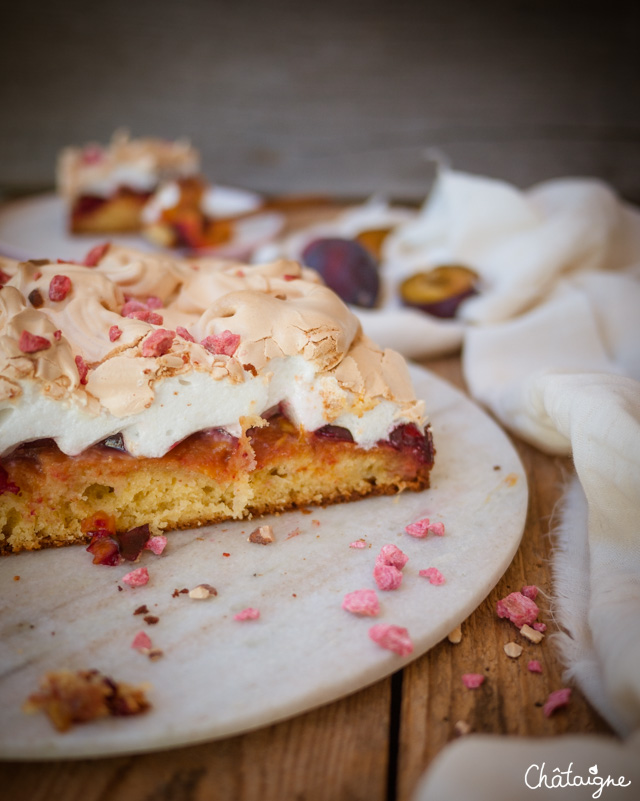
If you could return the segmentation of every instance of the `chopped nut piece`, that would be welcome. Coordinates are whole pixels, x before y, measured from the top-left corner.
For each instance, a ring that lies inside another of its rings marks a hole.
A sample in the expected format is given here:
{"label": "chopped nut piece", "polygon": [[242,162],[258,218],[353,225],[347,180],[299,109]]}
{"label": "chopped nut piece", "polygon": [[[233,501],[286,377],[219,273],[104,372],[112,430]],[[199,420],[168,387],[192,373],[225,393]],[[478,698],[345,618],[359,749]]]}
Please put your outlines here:
{"label": "chopped nut piece", "polygon": [[458,625],[454,630],[449,633],[448,638],[449,641],[454,644],[460,644],[462,637],[462,632],[461,625]]}
{"label": "chopped nut piece", "polygon": [[263,545],[267,545],[273,543],[275,539],[273,530],[270,525],[262,525],[252,531],[248,539],[249,542]]}
{"label": "chopped nut piece", "polygon": [[189,591],[188,594],[190,598],[198,600],[203,600],[217,595],[217,590],[212,586],[208,584],[200,584]]}
{"label": "chopped nut piece", "polygon": [[521,627],[520,632],[526,638],[533,643],[537,644],[541,642],[544,637],[543,633],[526,624]]}
{"label": "chopped nut piece", "polygon": [[150,650],[148,654],[148,658],[152,661],[155,661],[160,658],[164,655],[164,653],[161,649],[155,648]]}
{"label": "chopped nut piece", "polygon": [[467,721],[460,720],[455,723],[454,728],[454,735],[458,737],[468,735],[472,731],[472,727]]}
{"label": "chopped nut piece", "polygon": [[503,649],[506,655],[513,659],[520,657],[523,651],[523,647],[515,642],[510,642],[504,645]]}

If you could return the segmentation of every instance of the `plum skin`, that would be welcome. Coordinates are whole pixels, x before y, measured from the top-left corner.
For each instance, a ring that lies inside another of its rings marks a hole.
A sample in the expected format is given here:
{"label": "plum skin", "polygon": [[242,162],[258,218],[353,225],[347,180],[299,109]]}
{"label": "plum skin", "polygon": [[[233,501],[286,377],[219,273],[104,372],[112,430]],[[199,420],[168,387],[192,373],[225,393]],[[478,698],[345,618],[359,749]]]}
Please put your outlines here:
{"label": "plum skin", "polygon": [[316,239],[308,243],[301,254],[303,263],[318,272],[328,287],[332,289],[344,302],[361,307],[370,308],[376,305],[380,289],[380,279],[376,263],[369,251],[354,240],[333,237]]}

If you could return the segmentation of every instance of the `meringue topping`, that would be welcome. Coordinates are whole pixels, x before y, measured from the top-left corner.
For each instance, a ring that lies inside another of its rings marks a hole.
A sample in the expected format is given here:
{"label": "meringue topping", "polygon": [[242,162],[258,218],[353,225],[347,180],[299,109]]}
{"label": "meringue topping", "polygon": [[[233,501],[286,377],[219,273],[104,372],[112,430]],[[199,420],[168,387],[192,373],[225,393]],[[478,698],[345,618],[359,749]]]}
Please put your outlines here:
{"label": "meringue topping", "polygon": [[161,181],[193,175],[199,171],[200,158],[198,153],[187,140],[170,141],[152,138],[130,139],[128,132],[119,130],[115,132],[109,145],[105,147],[96,143],[90,143],[82,147],[67,147],[60,153],[57,168],[57,182],[61,193],[68,201],[79,195],[91,195],[101,197],[109,197],[122,186],[138,192],[152,192]]}
{"label": "meringue topping", "polygon": [[[404,359],[392,351],[378,349],[362,332],[357,317],[312,271],[288,260],[253,266],[208,259],[192,261],[139,252],[111,245],[94,267],[63,263],[6,263],[4,270],[9,279],[0,292],[0,453],[6,453],[19,444],[39,438],[53,438],[64,453],[74,455],[109,436],[120,433],[128,451],[135,456],[160,457],[189,434],[208,428],[223,428],[238,437],[246,424],[278,407],[298,425],[311,431],[331,423],[348,428],[357,444],[369,448],[403,423],[425,424],[424,404],[415,398]],[[53,277],[64,275],[72,285],[60,301],[48,294]],[[32,336],[42,337],[39,351],[19,347]],[[115,326],[121,332],[114,340],[110,335]],[[159,350],[151,344],[163,340]]]}

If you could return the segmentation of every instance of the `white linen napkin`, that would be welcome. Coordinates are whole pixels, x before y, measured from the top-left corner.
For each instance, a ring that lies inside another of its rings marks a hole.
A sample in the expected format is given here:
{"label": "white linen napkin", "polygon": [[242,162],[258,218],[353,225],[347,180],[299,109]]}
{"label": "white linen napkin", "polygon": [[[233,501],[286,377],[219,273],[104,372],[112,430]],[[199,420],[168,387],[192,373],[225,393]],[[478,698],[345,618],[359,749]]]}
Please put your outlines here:
{"label": "white linen napkin", "polygon": [[[418,217],[399,229],[387,246],[388,271],[400,276],[421,267],[446,262],[466,263],[481,275],[484,290],[461,306],[463,371],[471,395],[490,410],[509,430],[549,453],[572,454],[577,474],[565,495],[553,561],[555,614],[564,632],[553,637],[567,666],[566,681],[575,681],[596,708],[628,743],[619,753],[634,770],[640,745],[640,216],[600,182],[574,179],[552,181],[523,193],[503,183],[442,170],[434,192]],[[470,736],[449,747],[421,785],[417,798],[515,798],[512,780],[530,794],[515,766],[532,753],[532,741]],[[460,775],[481,764],[489,789],[485,793],[444,795],[443,786],[460,787]],[[569,757],[593,752],[588,739],[567,743]],[[547,762],[558,759],[556,740],[548,744]],[[516,750],[510,768],[503,754]]]}

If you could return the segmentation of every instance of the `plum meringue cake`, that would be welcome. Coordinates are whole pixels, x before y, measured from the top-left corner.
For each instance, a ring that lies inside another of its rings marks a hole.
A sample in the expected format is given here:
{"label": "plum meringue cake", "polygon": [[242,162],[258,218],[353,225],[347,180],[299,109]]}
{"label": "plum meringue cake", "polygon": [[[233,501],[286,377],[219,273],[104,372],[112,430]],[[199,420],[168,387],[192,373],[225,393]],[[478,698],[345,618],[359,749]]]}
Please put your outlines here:
{"label": "plum meringue cake", "polygon": [[171,141],[153,138],[131,139],[125,131],[116,131],[108,146],[92,143],[79,147],[67,147],[59,155],[57,167],[58,191],[67,204],[69,211],[69,228],[72,233],[89,233],[104,234],[139,231],[141,227],[141,213],[148,200],[162,182],[196,175],[200,167],[200,155],[189,142],[181,140]]}
{"label": "plum meringue cake", "polygon": [[286,510],[311,504],[327,504],[428,487],[434,452],[423,401],[416,399],[405,362],[396,352],[378,349],[362,332],[356,316],[312,271],[288,260],[255,266],[203,259],[193,262],[106,245],[91,252],[83,264],[3,261],[0,299],[0,550],[4,553],[87,541],[102,528],[124,533],[141,526],[154,533]]}

